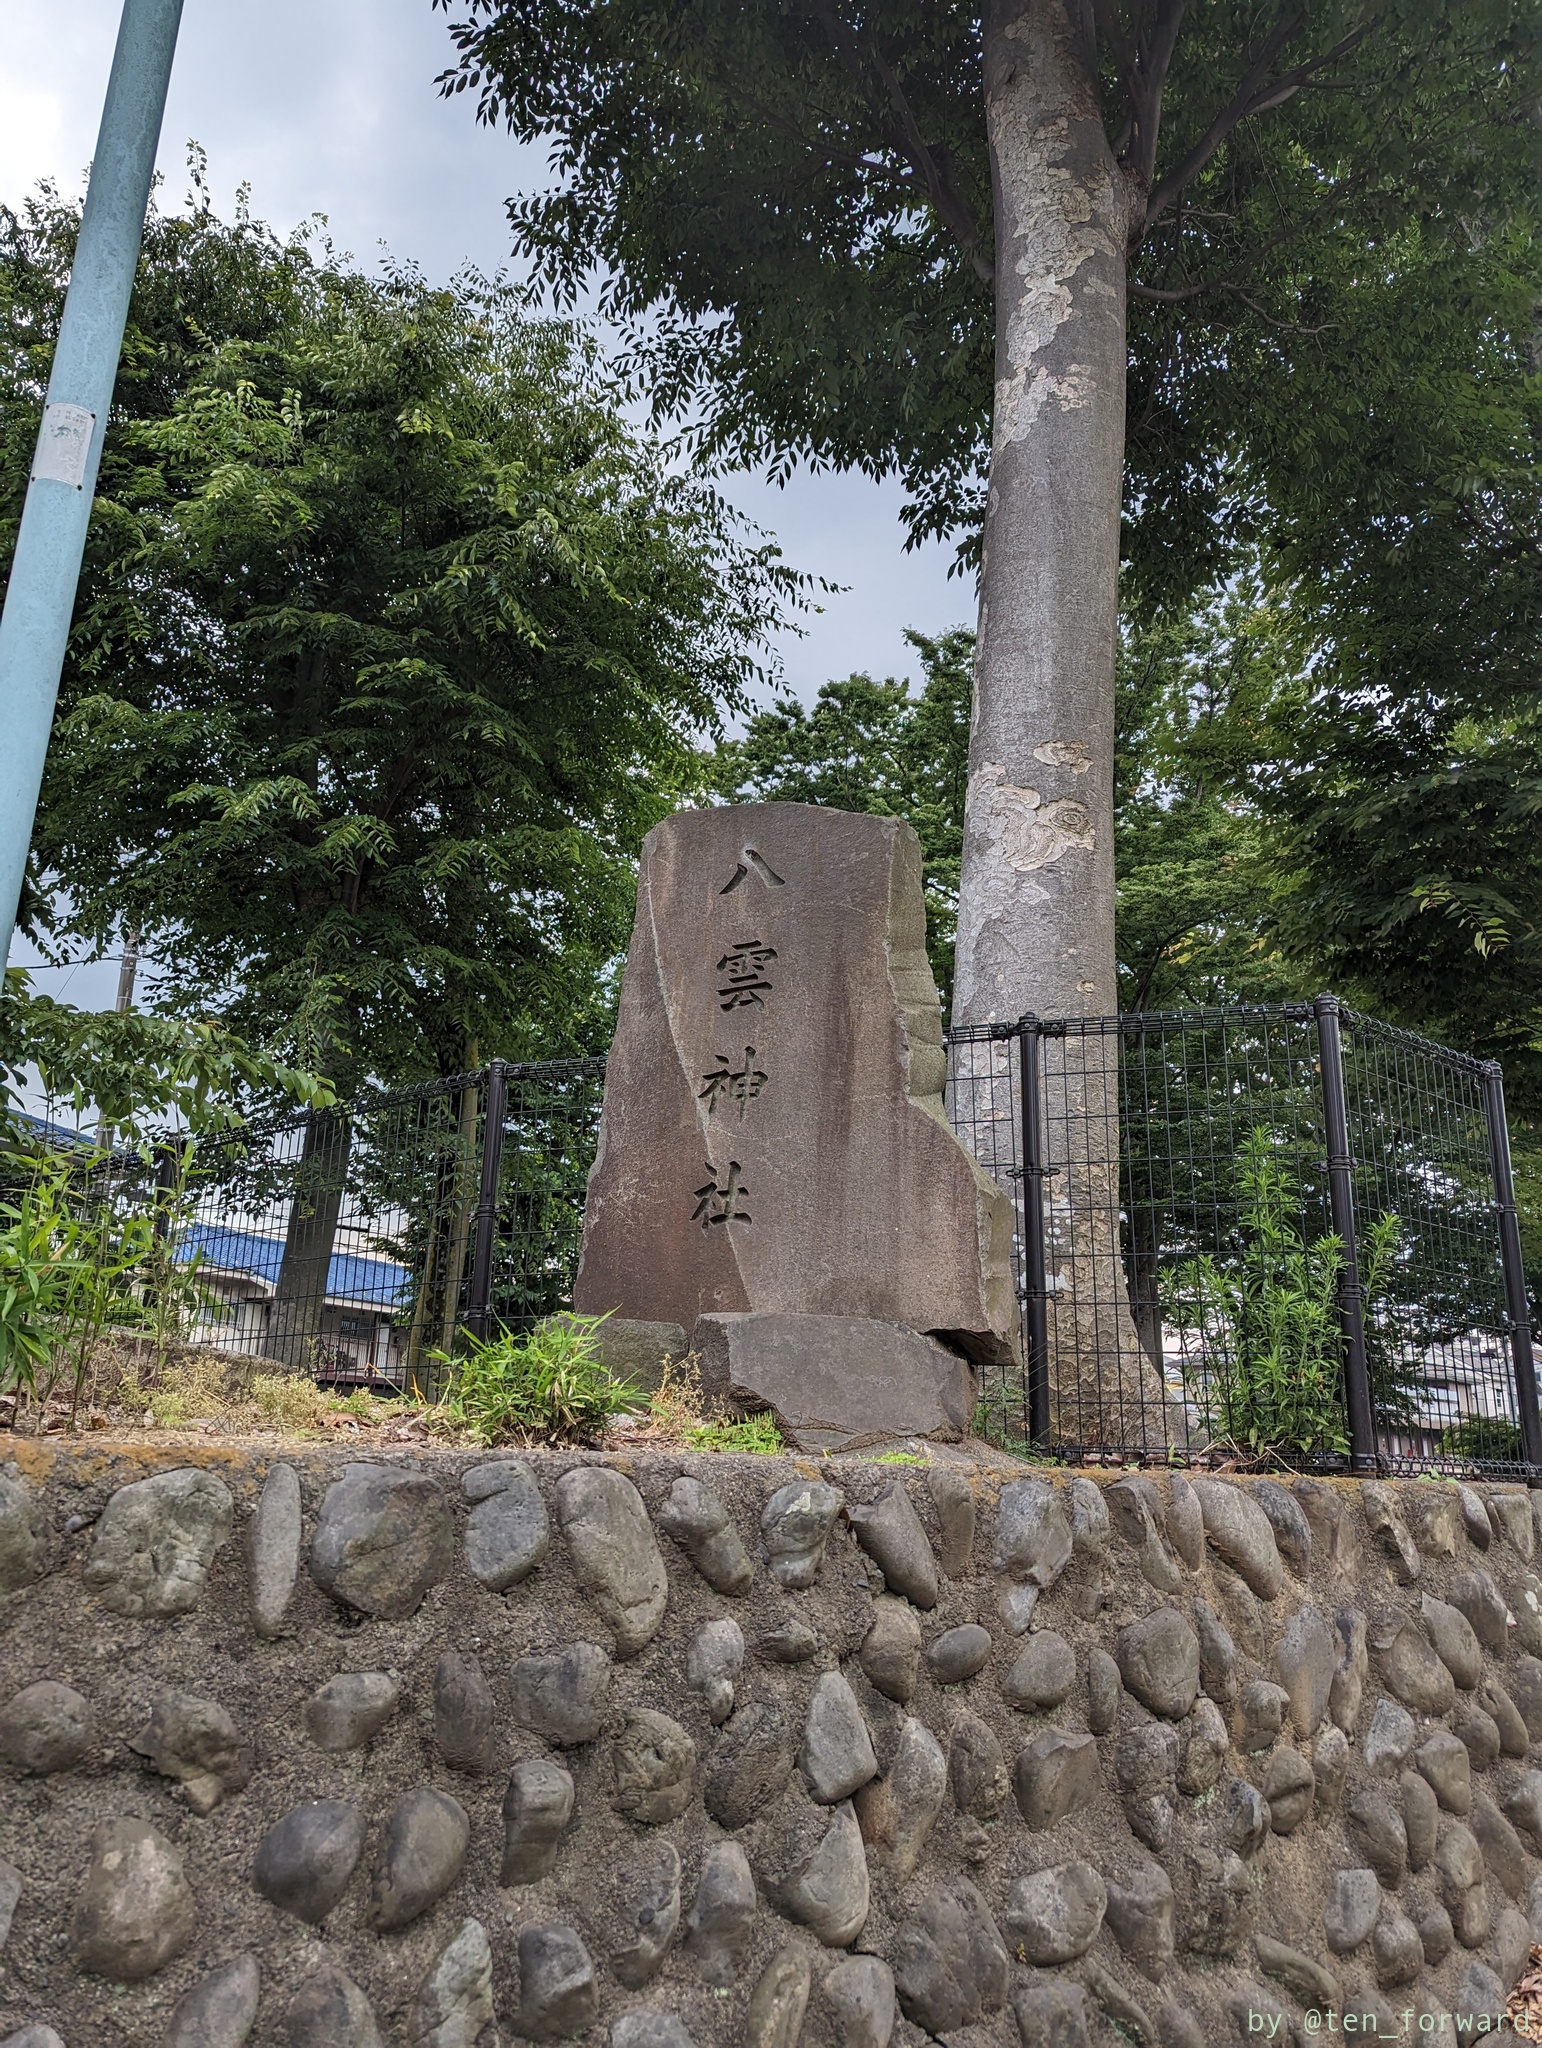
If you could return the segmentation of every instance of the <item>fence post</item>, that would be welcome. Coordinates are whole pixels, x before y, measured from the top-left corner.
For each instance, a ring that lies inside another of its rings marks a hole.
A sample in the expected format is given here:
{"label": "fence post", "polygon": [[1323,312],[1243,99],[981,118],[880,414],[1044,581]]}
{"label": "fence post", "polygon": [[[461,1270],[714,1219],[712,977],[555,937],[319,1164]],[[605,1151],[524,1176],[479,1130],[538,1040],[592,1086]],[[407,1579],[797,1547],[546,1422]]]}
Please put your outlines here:
{"label": "fence post", "polygon": [[1344,1375],[1353,1472],[1373,1474],[1377,1469],[1375,1425],[1371,1401],[1364,1327],[1363,1290],[1359,1271],[1345,1091],[1339,1000],[1323,993],[1312,1004],[1316,1020],[1332,1225],[1343,1246],[1338,1291],[1344,1354]]}
{"label": "fence post", "polygon": [[1483,1064],[1484,1100],[1499,1223],[1500,1246],[1506,1297],[1509,1345],[1528,1483],[1542,1486],[1542,1425],[1538,1411],[1538,1394],[1503,1090],[1502,1067],[1496,1060]]}
{"label": "fence post", "polygon": [[1023,1281],[1028,1340],[1028,1416],[1030,1440],[1036,1445],[1048,1446],[1050,1435],[1049,1371],[1047,1312],[1048,1297],[1045,1258],[1043,1131],[1040,1099],[1042,1072],[1042,1039],[1039,1018],[1027,1013],[1018,1023],[1022,1116],[1022,1164],[1024,1203]]}
{"label": "fence post", "polygon": [[479,1194],[474,1223],[474,1249],[466,1325],[473,1337],[485,1339],[489,1311],[506,1104],[505,1062],[494,1058],[487,1071]]}

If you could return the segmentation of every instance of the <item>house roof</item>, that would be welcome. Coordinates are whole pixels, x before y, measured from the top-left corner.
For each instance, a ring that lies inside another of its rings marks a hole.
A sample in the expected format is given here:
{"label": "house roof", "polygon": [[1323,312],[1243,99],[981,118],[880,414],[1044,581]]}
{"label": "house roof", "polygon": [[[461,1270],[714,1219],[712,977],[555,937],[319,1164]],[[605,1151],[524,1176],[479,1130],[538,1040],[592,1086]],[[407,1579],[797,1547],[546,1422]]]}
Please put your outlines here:
{"label": "house roof", "polygon": [[[193,1223],[181,1238],[177,1255],[179,1262],[189,1262],[196,1252],[201,1272],[242,1276],[256,1283],[270,1297],[276,1290],[284,1252],[283,1239],[222,1225]],[[335,1251],[330,1259],[325,1294],[329,1306],[389,1312],[402,1308],[411,1301],[412,1283],[410,1270],[398,1262]]]}

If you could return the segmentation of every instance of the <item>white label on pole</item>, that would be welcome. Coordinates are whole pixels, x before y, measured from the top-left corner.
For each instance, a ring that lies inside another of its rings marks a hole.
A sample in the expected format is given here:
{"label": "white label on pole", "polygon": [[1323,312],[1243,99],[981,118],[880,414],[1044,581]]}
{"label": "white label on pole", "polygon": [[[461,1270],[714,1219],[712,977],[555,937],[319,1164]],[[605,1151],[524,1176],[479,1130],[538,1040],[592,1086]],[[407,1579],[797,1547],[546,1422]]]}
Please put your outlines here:
{"label": "white label on pole", "polygon": [[78,489],[82,489],[96,415],[84,407],[69,403],[54,403],[46,406],[35,454],[32,480],[55,480]]}

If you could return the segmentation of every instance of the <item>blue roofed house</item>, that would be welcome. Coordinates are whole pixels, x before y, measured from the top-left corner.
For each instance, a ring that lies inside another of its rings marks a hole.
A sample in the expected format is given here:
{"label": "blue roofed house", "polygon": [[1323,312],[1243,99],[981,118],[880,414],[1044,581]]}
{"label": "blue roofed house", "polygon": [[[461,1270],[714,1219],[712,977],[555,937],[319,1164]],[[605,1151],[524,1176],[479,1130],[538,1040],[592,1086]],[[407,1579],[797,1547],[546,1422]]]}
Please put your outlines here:
{"label": "blue roofed house", "polygon": [[[364,1250],[334,1249],[329,1263],[315,1371],[321,1381],[388,1380],[399,1387],[403,1378],[407,1320],[413,1304],[413,1280],[407,1266]],[[216,1223],[193,1223],[179,1244],[178,1259],[197,1259],[196,1276],[205,1299],[195,1320],[194,1339],[223,1350],[261,1356],[284,1251],[283,1237]]]}

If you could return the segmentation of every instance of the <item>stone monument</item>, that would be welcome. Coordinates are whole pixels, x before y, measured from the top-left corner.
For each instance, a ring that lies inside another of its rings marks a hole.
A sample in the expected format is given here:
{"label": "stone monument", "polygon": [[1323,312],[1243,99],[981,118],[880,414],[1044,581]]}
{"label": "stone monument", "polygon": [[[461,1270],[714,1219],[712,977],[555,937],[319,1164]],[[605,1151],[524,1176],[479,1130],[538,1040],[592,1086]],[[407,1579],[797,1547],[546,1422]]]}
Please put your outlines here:
{"label": "stone monument", "polygon": [[614,1313],[619,1331],[672,1326],[702,1355],[707,1386],[745,1407],[772,1407],[794,1442],[822,1448],[888,1434],[961,1435],[971,1419],[974,1369],[1009,1364],[1019,1353],[1010,1263],[1013,1205],[952,1134],[941,1097],[947,1068],[937,991],[927,958],[920,846],[904,822],[791,803],[677,812],[644,840],[636,913],[588,1198],[575,1305],[582,1314]]}

